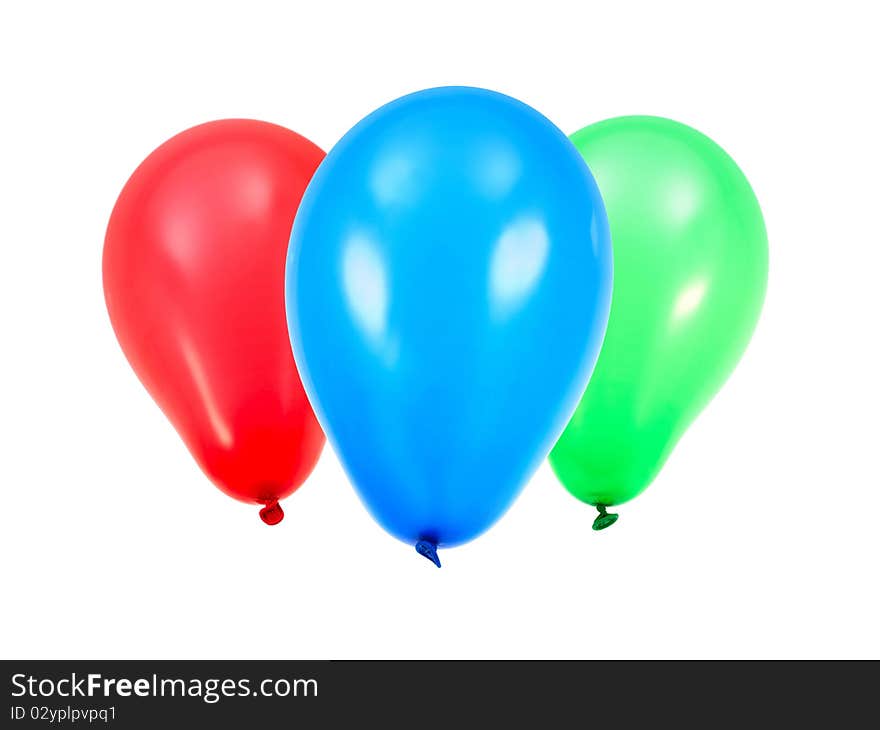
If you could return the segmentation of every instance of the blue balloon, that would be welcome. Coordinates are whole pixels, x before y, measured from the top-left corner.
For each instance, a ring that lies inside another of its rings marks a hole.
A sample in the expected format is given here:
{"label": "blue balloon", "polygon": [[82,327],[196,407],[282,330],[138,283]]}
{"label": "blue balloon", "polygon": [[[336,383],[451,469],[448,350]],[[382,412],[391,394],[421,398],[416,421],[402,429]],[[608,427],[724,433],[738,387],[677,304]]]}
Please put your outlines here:
{"label": "blue balloon", "polygon": [[534,109],[510,97],[478,88],[448,87],[418,92],[391,102],[366,117],[342,138],[318,168],[299,206],[291,236],[286,275],[288,323],[297,367],[319,420],[368,510],[386,530],[438,564],[436,548],[464,543],[484,531],[504,513],[558,438],[584,391],[603,338],[610,304],[612,256],[607,220],[600,194],[584,161],[562,132]]}

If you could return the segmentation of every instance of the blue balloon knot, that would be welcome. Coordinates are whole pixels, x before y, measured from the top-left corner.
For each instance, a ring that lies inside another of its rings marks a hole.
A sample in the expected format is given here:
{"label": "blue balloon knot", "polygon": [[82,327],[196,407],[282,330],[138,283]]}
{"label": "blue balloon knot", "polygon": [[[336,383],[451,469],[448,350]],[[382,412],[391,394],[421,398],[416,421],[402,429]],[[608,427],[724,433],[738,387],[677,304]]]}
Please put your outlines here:
{"label": "blue balloon knot", "polygon": [[418,553],[431,561],[439,568],[441,567],[441,563],[437,553],[437,543],[427,540],[421,540],[416,543],[415,548]]}

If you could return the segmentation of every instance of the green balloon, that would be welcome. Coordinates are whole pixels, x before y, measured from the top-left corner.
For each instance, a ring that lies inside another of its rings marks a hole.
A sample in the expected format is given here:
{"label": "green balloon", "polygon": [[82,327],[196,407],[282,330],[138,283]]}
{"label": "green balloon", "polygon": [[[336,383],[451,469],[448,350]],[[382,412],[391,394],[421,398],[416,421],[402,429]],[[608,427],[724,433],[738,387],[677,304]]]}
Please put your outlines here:
{"label": "green balloon", "polygon": [[768,260],[766,231],[759,204],[747,180],[734,161],[715,142],[686,125],[658,117],[632,116],[611,119],[586,127],[570,137],[596,178],[608,213],[614,258],[612,305],[604,343],[594,371],[581,402],[549,457],[553,470],[569,492],[582,501],[600,508],[593,529],[602,529],[617,520],[604,507],[620,504],[640,494],[653,480],[684,431],[727,379],[744,351],[757,322],[766,291]]}

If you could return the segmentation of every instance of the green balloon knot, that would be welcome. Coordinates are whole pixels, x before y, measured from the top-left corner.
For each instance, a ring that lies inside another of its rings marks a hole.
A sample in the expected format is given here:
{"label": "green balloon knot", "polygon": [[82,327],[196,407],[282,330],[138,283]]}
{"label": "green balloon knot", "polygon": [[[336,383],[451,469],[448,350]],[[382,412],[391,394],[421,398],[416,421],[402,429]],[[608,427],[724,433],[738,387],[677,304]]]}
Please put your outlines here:
{"label": "green balloon knot", "polygon": [[618,519],[618,514],[614,513],[608,513],[606,510],[606,505],[596,505],[599,512],[592,525],[592,529],[596,531],[602,530],[614,524]]}

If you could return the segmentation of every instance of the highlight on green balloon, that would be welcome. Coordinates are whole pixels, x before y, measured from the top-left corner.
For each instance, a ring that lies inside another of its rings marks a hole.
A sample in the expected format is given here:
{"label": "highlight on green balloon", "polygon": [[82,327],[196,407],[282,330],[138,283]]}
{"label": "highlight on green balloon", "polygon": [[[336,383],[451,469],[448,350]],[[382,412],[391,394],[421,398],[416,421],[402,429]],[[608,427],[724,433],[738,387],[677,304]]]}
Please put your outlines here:
{"label": "highlight on green balloon", "polygon": [[766,291],[768,268],[767,235],[759,203],[744,173],[720,146],[693,128],[668,119],[646,116],[612,118],[581,129],[570,138],[592,171],[604,200],[610,227],[614,260],[612,304],[604,342],[594,371],[576,411],[548,458],[555,473],[570,494],[600,510],[592,528],[605,529],[618,519],[606,509],[636,497],[653,481],[683,433],[728,378],[745,350],[759,318]]}

